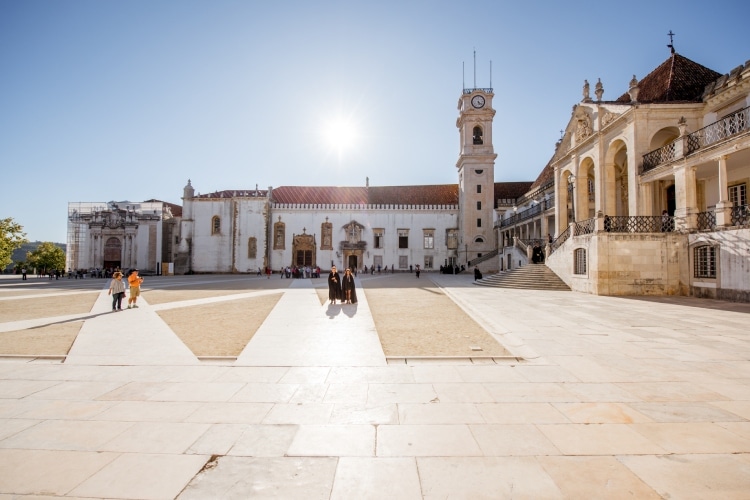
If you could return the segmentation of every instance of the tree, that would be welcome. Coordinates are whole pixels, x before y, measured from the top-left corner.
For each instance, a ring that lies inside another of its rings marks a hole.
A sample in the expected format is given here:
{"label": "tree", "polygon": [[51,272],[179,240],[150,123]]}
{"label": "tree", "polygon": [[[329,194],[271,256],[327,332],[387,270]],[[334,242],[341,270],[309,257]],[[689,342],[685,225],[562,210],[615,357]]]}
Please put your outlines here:
{"label": "tree", "polygon": [[22,226],[10,218],[0,219],[0,269],[5,269],[12,261],[12,255],[13,251],[22,245],[27,242]]}
{"label": "tree", "polygon": [[33,268],[40,270],[49,271],[57,269],[63,270],[65,267],[65,252],[59,247],[53,243],[49,242],[43,242],[38,246],[36,250],[27,253],[27,264]]}

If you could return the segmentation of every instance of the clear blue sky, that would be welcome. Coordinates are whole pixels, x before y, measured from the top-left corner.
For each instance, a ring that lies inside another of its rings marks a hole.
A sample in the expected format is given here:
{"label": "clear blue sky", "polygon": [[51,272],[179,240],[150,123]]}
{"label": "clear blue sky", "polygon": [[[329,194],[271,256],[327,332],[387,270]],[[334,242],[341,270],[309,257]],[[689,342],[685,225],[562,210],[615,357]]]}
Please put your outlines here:
{"label": "clear blue sky", "polygon": [[[476,86],[490,87],[490,60],[497,113],[495,120],[496,181],[534,180],[549,159],[587,78],[592,85],[601,77],[607,101],[624,93],[633,74],[640,79],[669,57],[667,32],[674,31],[676,52],[723,74],[750,58],[749,3],[742,1],[625,2],[573,1],[314,1],[158,0],[154,1],[0,0],[0,218],[11,217],[24,226],[30,240],[65,242],[68,201],[142,201],[155,198],[178,204],[188,177],[198,192],[286,185],[364,185],[367,176],[372,186],[457,183],[455,164],[458,158],[457,103],[463,87],[474,87],[473,53],[476,49]],[[344,122],[345,147],[331,142],[327,130]]]}

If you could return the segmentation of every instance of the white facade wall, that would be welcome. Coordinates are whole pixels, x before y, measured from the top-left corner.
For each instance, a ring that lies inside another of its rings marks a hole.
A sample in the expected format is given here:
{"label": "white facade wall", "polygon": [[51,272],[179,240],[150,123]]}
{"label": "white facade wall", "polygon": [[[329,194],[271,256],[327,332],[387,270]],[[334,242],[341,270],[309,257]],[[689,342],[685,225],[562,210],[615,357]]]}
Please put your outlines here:
{"label": "white facade wall", "polygon": [[[424,267],[425,255],[433,256],[433,270],[446,263],[449,256],[456,257],[456,251],[447,249],[447,229],[457,229],[458,219],[458,210],[456,206],[445,208],[383,208],[370,206],[366,208],[352,205],[341,205],[328,208],[296,208],[275,206],[272,210],[271,218],[273,223],[280,221],[285,224],[285,248],[281,250],[271,250],[271,267],[275,270],[293,264],[292,235],[313,234],[316,240],[316,264],[323,269],[329,269],[332,263],[341,268],[347,267],[340,244],[349,239],[344,227],[354,221],[364,226],[360,239],[366,243],[363,261],[368,268],[373,265],[375,256],[381,256],[383,265],[399,270],[400,256],[406,256],[408,265]],[[332,250],[321,250],[321,227],[326,221],[332,224]],[[434,249],[424,249],[423,229],[434,229]],[[409,229],[409,249],[399,249],[399,229]],[[374,248],[374,238],[373,229],[384,229],[383,248]]]}
{"label": "white facade wall", "polygon": [[[195,198],[187,202],[192,204],[193,225],[192,230],[192,264],[191,268],[193,272],[253,272],[264,265],[265,233],[265,199],[244,199],[240,198],[220,199],[207,199]],[[248,246],[249,238],[255,236],[257,244],[256,258],[248,258]],[[220,229],[215,233],[213,221],[216,216],[220,222]]]}

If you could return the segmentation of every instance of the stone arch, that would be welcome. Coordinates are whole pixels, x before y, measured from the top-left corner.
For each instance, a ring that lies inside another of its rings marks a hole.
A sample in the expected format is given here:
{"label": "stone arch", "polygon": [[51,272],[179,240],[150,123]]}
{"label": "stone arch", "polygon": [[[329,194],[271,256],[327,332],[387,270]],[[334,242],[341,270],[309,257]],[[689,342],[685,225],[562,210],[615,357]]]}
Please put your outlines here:
{"label": "stone arch", "polygon": [[626,142],[621,139],[615,139],[609,146],[606,151],[603,171],[603,193],[601,193],[601,198],[603,202],[603,209],[604,215],[617,216],[629,216],[629,189],[632,182],[629,178],[628,159],[628,148]]}
{"label": "stone arch", "polygon": [[481,126],[479,125],[475,125],[472,130],[472,138],[473,144],[478,145],[480,145],[484,143],[483,138],[483,130]]}
{"label": "stone arch", "polygon": [[595,217],[596,209],[596,172],[594,160],[590,157],[586,157],[580,162],[576,176],[575,188],[577,203],[577,219],[582,220]]}
{"label": "stone arch", "polygon": [[560,172],[560,176],[557,183],[557,191],[556,195],[558,202],[559,209],[558,226],[558,234],[565,230],[568,224],[575,220],[574,193],[571,188],[571,184],[576,177],[570,168],[565,168]]}
{"label": "stone arch", "polygon": [[653,134],[649,142],[649,152],[660,148],[672,142],[680,136],[679,128],[675,126],[664,127]]}

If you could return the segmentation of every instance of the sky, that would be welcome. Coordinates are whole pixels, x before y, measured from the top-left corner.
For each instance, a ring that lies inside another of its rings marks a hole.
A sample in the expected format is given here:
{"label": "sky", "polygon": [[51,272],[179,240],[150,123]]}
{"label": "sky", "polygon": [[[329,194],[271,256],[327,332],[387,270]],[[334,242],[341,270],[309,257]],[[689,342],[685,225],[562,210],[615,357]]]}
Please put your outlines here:
{"label": "sky", "polygon": [[605,100],[614,100],[626,91],[633,74],[640,80],[669,57],[667,32],[673,31],[675,51],[724,75],[750,58],[750,3],[739,0],[663,2],[636,0],[621,2],[540,0],[518,1],[490,0],[459,1],[423,0],[335,1],[175,0],[0,0],[0,219],[10,217],[23,226],[29,241],[66,242],[68,202],[142,201],[156,199],[179,204],[188,178],[198,193],[284,186],[365,186],[383,186],[456,183],[459,146],[457,103],[463,88],[494,88],[495,181],[534,181],[549,160],[574,105],[581,101],[583,81],[603,81]]}

